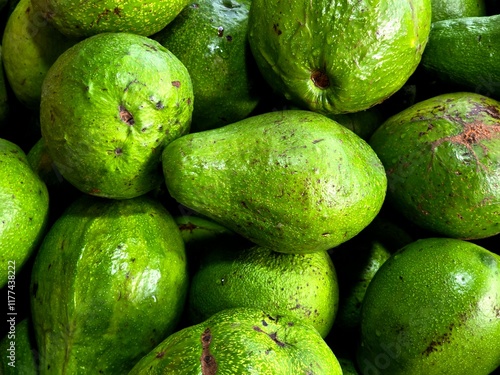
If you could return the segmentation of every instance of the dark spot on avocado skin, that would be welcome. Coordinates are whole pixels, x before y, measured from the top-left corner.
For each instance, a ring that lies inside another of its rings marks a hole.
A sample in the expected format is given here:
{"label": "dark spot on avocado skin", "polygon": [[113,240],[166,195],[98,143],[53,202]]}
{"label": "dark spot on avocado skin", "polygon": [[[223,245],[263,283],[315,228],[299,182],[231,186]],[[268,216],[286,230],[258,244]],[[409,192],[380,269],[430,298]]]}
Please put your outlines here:
{"label": "dark spot on avocado skin", "polygon": [[279,28],[279,24],[273,24],[273,29],[274,31],[278,36],[282,34],[282,32]]}
{"label": "dark spot on avocado skin", "polygon": [[38,289],[38,283],[34,282],[36,283],[33,284],[32,291],[33,298],[36,298],[37,293]]}
{"label": "dark spot on avocado skin", "polygon": [[132,115],[124,106],[120,105],[119,108],[119,115],[121,120],[126,123],[126,124],[131,126],[135,124],[135,121]]}
{"label": "dark spot on avocado skin", "polygon": [[181,86],[181,82],[179,81],[172,81],[172,86],[179,88]]}
{"label": "dark spot on avocado skin", "polygon": [[202,352],[200,360],[201,364],[202,375],[216,375],[218,366],[214,356],[210,353],[210,349],[209,347],[211,343],[212,339],[211,330],[207,327],[204,331],[201,336],[202,348]]}
{"label": "dark spot on avocado skin", "polygon": [[313,82],[315,86],[321,89],[325,89],[329,87],[330,85],[330,81],[328,76],[324,71],[317,69],[319,70],[315,70],[312,72],[310,77]]}
{"label": "dark spot on avocado skin", "polygon": [[164,357],[165,353],[165,351],[161,351],[157,353],[155,357],[155,358],[160,359],[163,357]]}

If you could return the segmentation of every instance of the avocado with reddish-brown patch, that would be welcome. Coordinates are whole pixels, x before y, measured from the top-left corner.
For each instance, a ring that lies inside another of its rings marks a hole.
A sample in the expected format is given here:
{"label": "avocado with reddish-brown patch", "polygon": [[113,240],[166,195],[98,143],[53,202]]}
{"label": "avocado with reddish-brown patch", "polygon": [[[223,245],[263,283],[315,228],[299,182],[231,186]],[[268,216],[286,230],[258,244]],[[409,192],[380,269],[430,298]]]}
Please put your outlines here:
{"label": "avocado with reddish-brown patch", "polygon": [[386,170],[388,181],[387,201],[413,222],[426,229],[444,236],[465,239],[476,239],[490,237],[500,232],[500,103],[488,97],[473,93],[463,92],[454,92],[440,95],[420,102],[391,117],[378,128],[369,142],[381,160]]}

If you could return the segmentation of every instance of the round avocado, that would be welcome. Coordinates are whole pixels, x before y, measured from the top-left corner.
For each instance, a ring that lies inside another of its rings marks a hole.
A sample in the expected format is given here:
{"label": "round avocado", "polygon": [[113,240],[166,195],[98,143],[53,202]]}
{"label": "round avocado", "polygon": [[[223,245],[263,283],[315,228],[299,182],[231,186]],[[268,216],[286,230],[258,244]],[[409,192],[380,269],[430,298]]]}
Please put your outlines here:
{"label": "round avocado", "polygon": [[49,216],[49,197],[46,185],[31,168],[24,152],[19,146],[5,139],[0,139],[0,263],[6,266],[0,277],[0,287],[8,286],[15,288],[15,276],[30,257],[37,249],[45,233]]}
{"label": "round avocado", "polygon": [[206,250],[199,267],[192,277],[188,294],[187,311],[193,324],[200,323],[219,311],[235,307],[252,307],[264,310],[283,311],[309,323],[325,338],[329,332],[337,314],[339,298],[339,291],[336,271],[327,251],[308,254],[292,254],[280,253],[258,246],[251,246],[243,249],[215,248]]}
{"label": "round avocado", "polygon": [[252,53],[262,74],[271,87],[303,108],[326,114],[337,114],[362,111],[384,101],[402,87],[418,66],[427,41],[431,25],[431,0],[407,0],[331,1],[323,0],[301,1],[290,1],[252,0],[249,16],[249,41]]}
{"label": "round avocado", "polygon": [[420,239],[407,245],[394,254],[381,266],[369,285],[364,298],[361,314],[361,340],[357,356],[357,364],[363,374],[419,375],[488,375],[500,365],[500,293],[500,257],[486,249],[467,241],[442,237]]}
{"label": "round avocado", "polygon": [[136,197],[146,193],[159,186],[163,179],[161,171],[161,152],[166,144],[189,131],[193,104],[193,94],[190,76],[184,65],[169,51],[157,42],[146,37],[127,33],[103,33],[85,39],[62,53],[48,71],[42,86],[42,94],[40,106],[40,127],[49,153],[62,176],[84,193],[110,198],[121,199]]}
{"label": "round avocado", "polygon": [[444,236],[465,239],[474,239],[485,238],[500,233],[499,209],[500,205],[500,103],[490,98],[478,94],[466,92],[456,92],[444,94],[419,102],[386,120],[375,132],[369,142],[385,167],[388,181],[387,201],[404,216],[421,227]]}

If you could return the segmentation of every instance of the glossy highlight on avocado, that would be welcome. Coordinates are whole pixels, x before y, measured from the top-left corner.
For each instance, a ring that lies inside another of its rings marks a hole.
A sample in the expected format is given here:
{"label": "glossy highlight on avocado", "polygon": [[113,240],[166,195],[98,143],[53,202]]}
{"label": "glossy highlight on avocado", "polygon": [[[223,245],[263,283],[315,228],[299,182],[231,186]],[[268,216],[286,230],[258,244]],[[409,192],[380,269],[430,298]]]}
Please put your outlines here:
{"label": "glossy highlight on avocado", "polygon": [[185,135],[170,143],[163,151],[162,162],[166,185],[172,197],[185,206],[206,216],[259,245],[279,252],[304,253],[328,250],[353,237],[369,224],[378,213],[384,200],[387,182],[383,166],[375,153],[363,139],[333,120],[314,112],[298,110],[286,110],[257,115],[217,129]]}

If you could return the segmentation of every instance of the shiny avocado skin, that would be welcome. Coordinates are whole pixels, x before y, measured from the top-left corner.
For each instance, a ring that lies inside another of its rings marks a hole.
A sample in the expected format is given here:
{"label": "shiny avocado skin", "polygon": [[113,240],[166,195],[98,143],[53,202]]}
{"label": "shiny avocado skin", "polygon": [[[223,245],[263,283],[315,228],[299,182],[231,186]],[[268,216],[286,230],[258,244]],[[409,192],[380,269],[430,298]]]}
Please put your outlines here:
{"label": "shiny avocado skin", "polygon": [[500,99],[500,46],[500,14],[480,17],[467,17],[437,21],[432,24],[428,42],[422,57],[421,65],[423,70],[444,81],[460,85],[464,89],[490,96],[496,99]]}
{"label": "shiny avocado skin", "polygon": [[247,39],[248,25],[248,16],[251,0],[200,0],[189,5],[166,27],[152,37],[172,52],[186,67],[190,73],[193,84],[193,93],[196,100],[194,107],[191,128],[191,132],[216,128],[242,119],[252,112],[260,101],[262,81],[250,52]]}
{"label": "shiny avocado skin", "polygon": [[269,312],[251,308],[237,308],[225,310],[215,314],[202,323],[184,328],[171,335],[137,363],[128,375],[152,375],[171,374],[194,375],[207,374],[216,375],[251,374],[272,374],[276,375],[305,374],[342,375],[342,370],[336,357],[314,328],[301,320],[286,314]]}
{"label": "shiny avocado skin", "polygon": [[212,219],[227,228],[260,245],[280,252],[303,253],[326,250],[336,246],[357,234],[372,221],[380,209],[385,196],[386,182],[385,171],[377,156],[365,141],[338,123],[322,115],[309,111],[289,110],[258,115],[221,128],[186,135],[169,144],[163,151],[162,160],[166,185],[172,197],[182,204]]}
{"label": "shiny avocado skin", "polygon": [[361,320],[361,343],[357,356],[358,365],[363,374],[378,373],[398,375],[488,375],[500,365],[500,321],[499,317],[500,305],[500,257],[486,249],[467,241],[440,237],[421,239],[407,245],[397,252],[380,267],[369,285],[363,302]]}
{"label": "shiny avocado skin", "polygon": [[274,89],[303,108],[326,114],[337,114],[361,111],[380,103],[401,88],[419,64],[429,34],[431,21],[431,0],[373,0],[362,2],[350,0],[279,1],[263,0],[254,0],[250,9],[249,20],[249,41],[252,52],[265,79]]}
{"label": "shiny avocado skin", "polygon": [[498,187],[500,183],[500,102],[478,94],[466,92],[456,92],[444,94],[419,102],[386,120],[368,141],[386,168],[388,180],[387,201],[411,221],[426,229],[447,237],[466,239],[478,239],[492,236],[500,233],[500,224],[498,218],[500,195]]}
{"label": "shiny avocado skin", "polygon": [[173,219],[160,203],[145,196],[124,200],[111,200],[84,195],[73,203],[53,225],[41,245],[34,263],[30,288],[32,318],[37,346],[40,354],[40,374],[126,374],[138,360],[174,330],[179,320],[187,293],[188,281],[186,257],[182,238]]}

